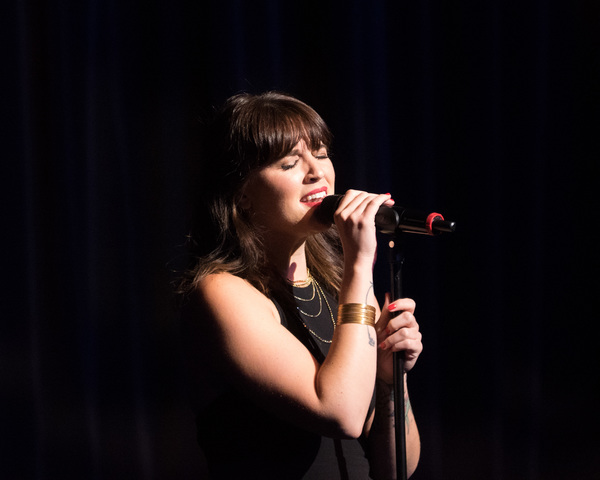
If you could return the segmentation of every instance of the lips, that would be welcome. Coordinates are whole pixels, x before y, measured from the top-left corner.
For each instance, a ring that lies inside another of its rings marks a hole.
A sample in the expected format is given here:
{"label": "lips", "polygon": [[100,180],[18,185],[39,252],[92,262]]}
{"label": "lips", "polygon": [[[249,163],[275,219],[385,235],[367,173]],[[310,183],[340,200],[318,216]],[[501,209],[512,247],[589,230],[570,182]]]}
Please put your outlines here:
{"label": "lips", "polygon": [[327,196],[327,187],[321,187],[321,188],[313,190],[299,200],[304,203],[314,204],[315,203],[320,203],[325,196]]}

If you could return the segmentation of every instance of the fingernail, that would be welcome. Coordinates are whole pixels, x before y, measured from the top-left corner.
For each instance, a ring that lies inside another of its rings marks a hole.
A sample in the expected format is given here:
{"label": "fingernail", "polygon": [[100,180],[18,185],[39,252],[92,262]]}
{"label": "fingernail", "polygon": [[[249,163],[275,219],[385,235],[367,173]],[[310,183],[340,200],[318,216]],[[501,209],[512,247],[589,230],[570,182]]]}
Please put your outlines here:
{"label": "fingernail", "polygon": [[396,305],[395,303],[392,303],[388,305],[388,309],[389,311],[393,311],[395,309]]}
{"label": "fingernail", "polygon": [[379,348],[383,350],[386,350],[387,346],[386,346],[385,342],[383,342],[379,344]]}

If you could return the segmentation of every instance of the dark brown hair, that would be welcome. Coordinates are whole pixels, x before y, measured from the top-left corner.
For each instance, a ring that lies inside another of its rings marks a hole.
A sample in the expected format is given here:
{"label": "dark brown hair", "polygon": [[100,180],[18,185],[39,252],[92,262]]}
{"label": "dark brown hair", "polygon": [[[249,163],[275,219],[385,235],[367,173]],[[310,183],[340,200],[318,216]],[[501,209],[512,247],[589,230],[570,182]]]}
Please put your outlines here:
{"label": "dark brown hair", "polygon": [[[277,92],[268,92],[260,95],[240,94],[229,98],[215,116],[206,131],[203,152],[205,163],[211,167],[198,188],[198,205],[189,237],[193,263],[182,284],[182,292],[188,291],[203,278],[211,273],[228,272],[246,279],[267,296],[282,283],[282,279],[268,262],[261,240],[261,234],[237,206],[242,187],[252,172],[281,158],[290,152],[299,141],[303,140],[315,150],[323,145],[329,149],[332,141],[332,135],[322,118],[310,107],[296,98]],[[341,281],[342,269],[341,250],[337,231],[333,225],[328,231],[308,237],[306,244],[307,262],[313,276],[336,297]]]}

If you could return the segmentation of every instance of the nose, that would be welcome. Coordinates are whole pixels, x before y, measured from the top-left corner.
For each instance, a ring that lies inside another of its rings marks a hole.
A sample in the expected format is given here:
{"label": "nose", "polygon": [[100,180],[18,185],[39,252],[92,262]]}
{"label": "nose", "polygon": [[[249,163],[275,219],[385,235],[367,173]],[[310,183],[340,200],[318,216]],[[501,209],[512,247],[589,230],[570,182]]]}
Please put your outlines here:
{"label": "nose", "polygon": [[324,172],[322,163],[315,157],[310,153],[306,156],[306,163],[308,167],[306,176],[309,183],[315,183],[324,177]]}

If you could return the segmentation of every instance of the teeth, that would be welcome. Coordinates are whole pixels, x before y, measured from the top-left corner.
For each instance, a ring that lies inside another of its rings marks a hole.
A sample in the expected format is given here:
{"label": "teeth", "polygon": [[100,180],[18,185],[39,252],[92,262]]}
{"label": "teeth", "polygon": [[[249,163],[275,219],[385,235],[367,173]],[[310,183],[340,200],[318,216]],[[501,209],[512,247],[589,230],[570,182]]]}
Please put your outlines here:
{"label": "teeth", "polygon": [[306,197],[305,201],[308,202],[314,201],[325,197],[326,196],[326,192],[318,192],[320,193],[313,194]]}

